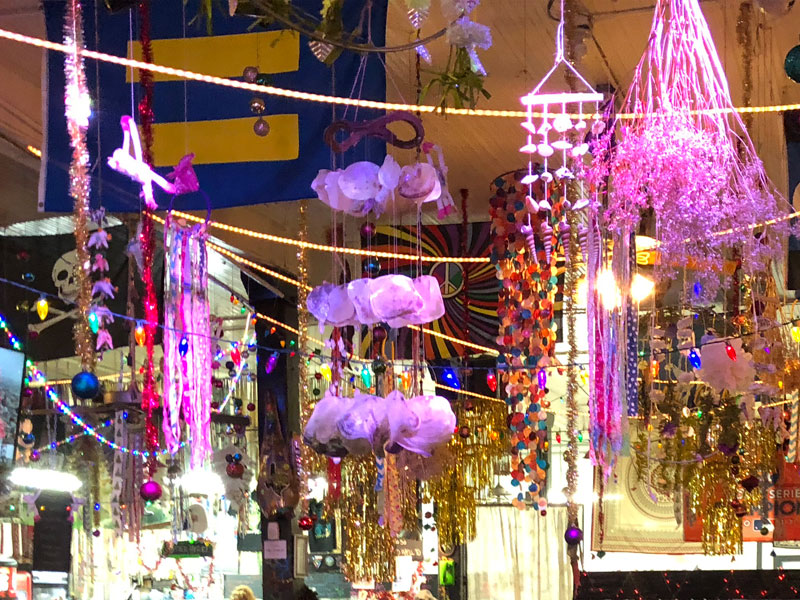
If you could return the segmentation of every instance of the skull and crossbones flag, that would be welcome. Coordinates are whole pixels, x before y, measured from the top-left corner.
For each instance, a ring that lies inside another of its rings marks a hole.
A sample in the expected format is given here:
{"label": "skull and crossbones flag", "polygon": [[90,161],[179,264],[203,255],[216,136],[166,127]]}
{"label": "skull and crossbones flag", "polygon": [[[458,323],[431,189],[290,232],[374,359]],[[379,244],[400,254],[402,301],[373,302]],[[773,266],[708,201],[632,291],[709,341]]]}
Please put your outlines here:
{"label": "skull and crossbones flag", "polygon": [[[0,287],[0,303],[12,329],[24,342],[25,351],[31,359],[40,361],[67,357],[75,354],[72,331],[77,314],[75,303],[78,286],[75,275],[76,256],[74,235],[70,232],[64,234],[29,236],[0,236],[0,248],[6,258],[0,268],[3,278],[36,290],[31,291],[6,283]],[[105,256],[109,264],[108,274],[116,296],[105,303],[114,315],[125,315],[128,297],[128,229],[124,226],[105,227],[110,236]],[[127,346],[131,322],[117,316],[107,328],[112,338],[114,347]],[[42,292],[49,306],[45,320],[39,318],[35,305],[40,296],[37,292]],[[159,282],[162,276],[161,259],[157,256],[154,265],[154,276]],[[134,278],[137,294],[141,292],[141,278],[136,270]],[[135,309],[141,313],[141,302],[138,295],[132,299]],[[136,317],[143,318],[137,311]]]}

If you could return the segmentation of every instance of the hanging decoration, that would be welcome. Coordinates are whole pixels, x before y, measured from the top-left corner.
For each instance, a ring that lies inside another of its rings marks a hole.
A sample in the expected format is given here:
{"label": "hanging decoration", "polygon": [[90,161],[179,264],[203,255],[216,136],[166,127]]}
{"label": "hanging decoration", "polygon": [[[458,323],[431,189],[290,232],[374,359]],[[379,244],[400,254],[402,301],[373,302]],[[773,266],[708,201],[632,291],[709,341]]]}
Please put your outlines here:
{"label": "hanging decoration", "polygon": [[77,258],[74,270],[77,287],[76,303],[78,310],[74,333],[77,353],[84,371],[93,371],[95,361],[93,340],[88,318],[91,311],[92,300],[91,265],[89,251],[90,185],[89,164],[90,160],[86,142],[86,133],[91,115],[91,99],[88,92],[82,52],[84,47],[82,10],[80,0],[68,0],[64,30],[64,45],[71,49],[65,56],[65,87],[64,98],[65,112],[72,153],[70,168],[70,194],[73,199],[73,216]]}
{"label": "hanging decoration", "polygon": [[[714,299],[724,276],[719,269],[728,248],[735,247],[740,251],[744,271],[762,270],[770,259],[780,257],[782,240],[791,232],[789,222],[778,219],[792,208],[782,200],[767,177],[740,116],[733,109],[726,77],[698,0],[658,0],[647,48],[636,70],[622,110],[636,117],[619,123],[617,141],[609,130],[596,147],[592,181],[602,188],[610,174],[608,208],[602,217],[609,229],[623,237],[637,228],[643,211],[653,210],[659,255],[658,276],[667,277],[688,265],[701,285],[702,301]],[[754,214],[776,222],[753,233]]]}
{"label": "hanging decoration", "polygon": [[[156,467],[155,454],[158,449],[158,432],[153,416],[159,405],[159,399],[155,381],[154,349],[156,329],[159,319],[157,299],[152,269],[155,255],[155,234],[149,195],[151,187],[142,182],[142,195],[146,205],[141,212],[141,229],[139,234],[142,259],[142,276],[145,287],[144,301],[145,323],[145,366],[141,405],[145,413],[145,443],[150,456],[148,463],[149,476],[153,477]],[[138,113],[144,139],[141,160],[152,168],[154,163],[152,154],[154,113],[153,104],[154,87],[153,74],[148,71],[141,71],[139,76],[143,94],[138,106]],[[138,4],[138,10],[142,59],[146,62],[152,62],[153,54],[150,33],[150,0],[141,0]],[[131,127],[132,121],[131,117],[126,131],[138,141],[139,132],[135,126]]]}
{"label": "hanging decoration", "polygon": [[211,369],[210,319],[208,289],[207,229],[205,225],[184,226],[168,212],[164,234],[165,262],[165,285],[164,306],[166,326],[163,333],[164,359],[163,428],[166,447],[174,454],[178,449],[182,438],[181,421],[186,423],[191,444],[191,467],[200,466],[211,449],[210,430],[210,406],[212,398]]}
{"label": "hanging decoration", "polygon": [[[110,236],[104,228],[106,221],[104,209],[100,208],[92,213],[92,219],[95,223],[96,229],[89,237],[88,246],[93,252],[91,271],[97,276],[92,288],[93,301],[92,308],[92,313],[97,321],[97,334],[95,350],[99,352],[113,348],[113,341],[107,325],[113,322],[114,318],[110,311],[105,305],[106,301],[114,298],[116,291],[108,275],[109,265],[102,251],[107,250]],[[90,324],[94,331],[94,326]]]}

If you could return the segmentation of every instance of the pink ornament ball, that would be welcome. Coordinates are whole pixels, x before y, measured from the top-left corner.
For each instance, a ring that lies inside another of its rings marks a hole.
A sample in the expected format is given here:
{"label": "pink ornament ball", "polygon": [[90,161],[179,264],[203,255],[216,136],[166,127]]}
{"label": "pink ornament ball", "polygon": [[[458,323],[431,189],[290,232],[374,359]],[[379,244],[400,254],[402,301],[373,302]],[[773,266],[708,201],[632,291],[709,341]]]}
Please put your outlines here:
{"label": "pink ornament ball", "polygon": [[157,482],[150,480],[143,484],[140,489],[140,495],[146,502],[154,502],[161,498],[163,492],[161,486]]}

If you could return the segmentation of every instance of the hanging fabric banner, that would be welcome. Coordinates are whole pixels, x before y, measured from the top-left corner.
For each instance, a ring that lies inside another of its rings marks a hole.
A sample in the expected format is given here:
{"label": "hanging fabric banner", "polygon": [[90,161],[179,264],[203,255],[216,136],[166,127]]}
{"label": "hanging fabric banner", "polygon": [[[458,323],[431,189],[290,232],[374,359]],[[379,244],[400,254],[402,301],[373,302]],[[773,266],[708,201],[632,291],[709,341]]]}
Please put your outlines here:
{"label": "hanging fabric banner", "polygon": [[[215,200],[215,208],[294,200],[313,195],[309,186],[320,169],[330,167],[330,152],[323,140],[323,132],[333,119],[355,116],[355,109],[333,111],[330,105],[264,95],[154,74],[155,90],[154,160],[156,169],[164,176],[189,152],[195,153],[194,165],[202,188]],[[214,5],[210,35],[203,18],[198,18],[200,1],[164,0],[155,7],[151,36],[155,63],[221,77],[242,80],[245,67],[257,67],[259,83],[304,92],[385,100],[385,73],[376,53],[366,58],[362,69],[361,56],[345,50],[331,68],[316,59],[306,39],[289,30],[252,28],[255,18],[226,15]],[[102,203],[108,212],[137,212],[140,208],[138,185],[110,169],[104,160],[121,143],[120,116],[135,113],[134,106],[139,100],[138,72],[115,65],[87,60],[87,83],[93,103],[87,139],[92,167],[92,206]],[[68,196],[70,149],[64,114],[64,59],[60,53],[48,52],[44,93],[46,131],[41,173],[39,207],[40,211],[71,212],[71,200]],[[109,12],[104,1],[86,0],[84,6],[86,48],[118,56],[141,59],[138,38],[136,11]],[[61,2],[44,2],[48,40],[62,42],[65,3]],[[371,22],[367,27],[376,46],[384,45],[387,0],[371,2]],[[378,141],[370,141],[344,156],[345,161],[369,159],[382,162],[386,146]],[[360,23],[362,3],[345,3],[342,16],[345,28],[352,32]],[[292,0],[309,14],[320,14],[322,0]],[[379,117],[378,112],[361,109],[356,116],[360,119]],[[186,209],[205,208],[200,201]],[[267,125],[255,126],[260,117]]]}

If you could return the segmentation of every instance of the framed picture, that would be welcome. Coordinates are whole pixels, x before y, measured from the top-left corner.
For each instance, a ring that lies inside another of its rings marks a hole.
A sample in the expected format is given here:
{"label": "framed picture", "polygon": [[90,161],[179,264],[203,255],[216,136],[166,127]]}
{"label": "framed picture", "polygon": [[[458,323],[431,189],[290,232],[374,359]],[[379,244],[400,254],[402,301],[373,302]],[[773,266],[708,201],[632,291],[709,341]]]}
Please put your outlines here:
{"label": "framed picture", "polygon": [[294,578],[305,577],[308,575],[308,538],[304,535],[294,535]]}

